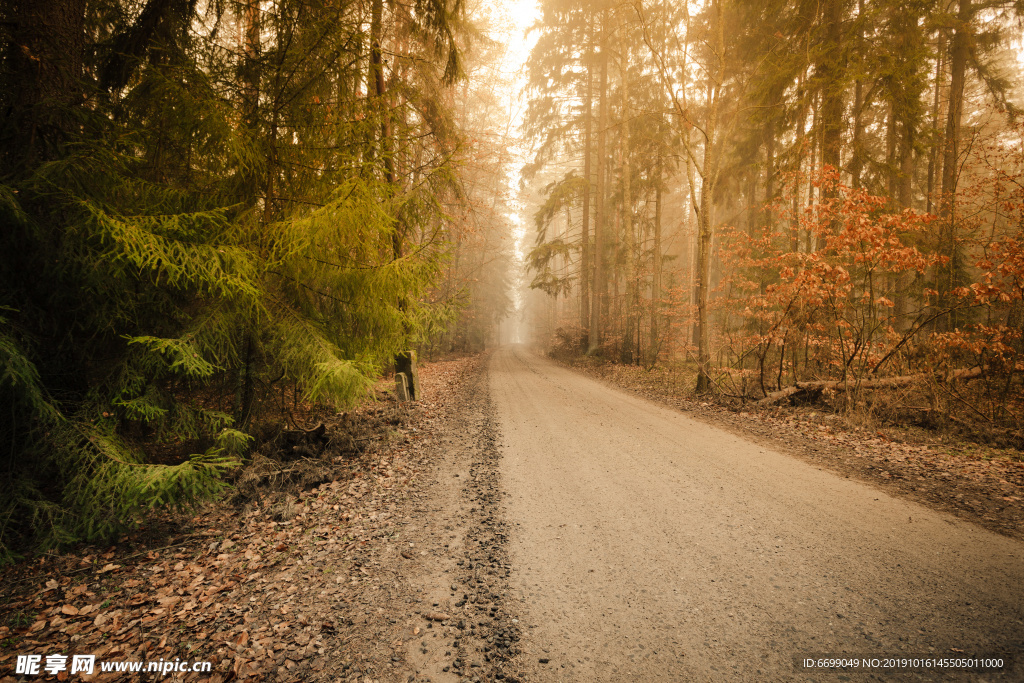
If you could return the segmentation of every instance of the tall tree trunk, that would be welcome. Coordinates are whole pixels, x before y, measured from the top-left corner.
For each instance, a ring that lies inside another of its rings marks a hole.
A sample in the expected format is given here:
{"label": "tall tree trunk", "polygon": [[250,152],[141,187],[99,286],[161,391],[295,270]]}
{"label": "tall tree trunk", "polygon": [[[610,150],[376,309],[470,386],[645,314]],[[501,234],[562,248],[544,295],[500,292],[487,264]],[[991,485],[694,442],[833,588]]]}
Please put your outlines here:
{"label": "tall tree trunk", "polygon": [[76,127],[72,109],[82,104],[82,76],[85,33],[85,0],[14,0],[5,13],[11,21],[10,41],[7,46],[2,98],[3,137],[0,141],[0,158],[6,171],[26,176],[40,163],[59,158],[66,136]]}
{"label": "tall tree trunk", "polygon": [[[380,137],[378,149],[384,165],[385,179],[390,186],[392,194],[398,191],[398,180],[391,145],[391,111],[386,98],[386,85],[382,50],[383,30],[383,0],[373,0],[371,7],[371,22],[370,29],[371,47],[370,74],[374,89],[377,113],[380,118]],[[421,398],[418,394],[419,388],[414,379],[415,351],[400,351],[395,355],[394,362],[395,372],[406,372],[410,382],[410,398],[417,400]],[[403,254],[404,228],[400,221],[396,220],[391,236],[391,244],[392,258],[397,261]],[[404,314],[407,308],[407,302],[404,295],[399,295],[396,308]],[[409,321],[405,318],[402,325],[407,339],[411,328]]]}
{"label": "tall tree trunk", "polygon": [[[685,167],[687,182],[687,193],[686,242],[689,270],[689,302],[691,307],[696,307],[699,296],[698,275],[700,269],[697,244],[699,240],[699,225],[695,167],[692,157],[687,155]],[[695,318],[689,337],[689,343],[695,347],[698,343],[700,331],[698,322]]]}
{"label": "tall tree trunk", "polygon": [[[937,42],[932,114],[932,128],[934,136],[938,139],[938,134],[941,116],[940,103],[941,99],[940,95],[944,85],[943,78],[945,69],[946,47],[946,36],[945,31],[940,29]],[[939,168],[940,162],[938,151],[943,145],[934,143],[930,145],[929,155],[926,204],[926,211],[932,214],[933,208],[936,176],[940,173]]]}
{"label": "tall tree trunk", "polygon": [[[843,13],[843,0],[826,0],[824,8],[826,29],[825,34],[824,59],[820,66],[823,79],[821,110],[822,164],[841,171],[841,142],[843,127],[843,99],[844,89],[842,85],[842,38],[841,29]],[[835,196],[838,188],[828,188],[828,196]]]}
{"label": "tall tree trunk", "polygon": [[584,184],[582,204],[581,248],[580,293],[580,314],[581,326],[584,330],[584,341],[589,347],[590,325],[590,305],[592,246],[590,240],[590,225],[592,182],[592,153],[591,144],[593,84],[593,47],[591,39],[588,53],[586,103],[584,126],[584,163],[583,168]]}
{"label": "tall tree trunk", "polygon": [[653,365],[657,362],[660,346],[660,303],[662,284],[662,250],[661,246],[662,234],[662,217],[663,213],[662,200],[662,186],[663,162],[660,158],[656,166],[655,203],[655,212],[653,230],[652,274],[651,297],[651,307],[649,351],[649,364]]}
{"label": "tall tree trunk", "polygon": [[[940,253],[948,258],[946,265],[942,267],[938,285],[942,302],[948,306],[951,301],[951,292],[956,287],[958,275],[962,270],[962,259],[956,244],[955,194],[958,177],[961,126],[967,62],[969,54],[969,26],[975,12],[970,0],[959,0],[957,20],[950,47],[950,84],[947,117],[944,142],[940,214],[943,234],[940,246]],[[953,329],[957,321],[949,314],[938,320],[939,329]]]}
{"label": "tall tree trunk", "polygon": [[901,126],[901,133],[899,147],[899,175],[897,189],[898,202],[901,208],[912,208],[913,202],[913,180],[915,173],[915,158],[913,153],[915,142],[915,132],[914,127],[909,121],[904,121]]}
{"label": "tall tree trunk", "polygon": [[[797,152],[795,159],[795,166],[796,174],[793,181],[794,185],[792,192],[792,218],[790,222],[790,247],[792,252],[798,252],[801,244],[801,230],[800,226],[802,181],[801,172],[806,144],[806,121],[810,105],[806,104],[800,107],[795,136],[795,145]],[[798,77],[797,93],[803,96],[804,72],[801,72]],[[809,172],[813,172],[813,159],[809,167]]]}
{"label": "tall tree trunk", "polygon": [[696,388],[697,393],[706,393],[711,389],[710,366],[710,327],[708,315],[710,280],[710,264],[713,224],[713,195],[719,172],[719,158],[718,121],[722,86],[725,81],[725,45],[722,0],[713,0],[713,10],[715,18],[714,37],[714,51],[717,56],[717,67],[714,81],[709,87],[709,101],[703,162],[700,203],[701,207],[698,216],[698,295],[697,299],[698,327],[698,374]]}
{"label": "tall tree trunk", "polygon": [[[866,105],[864,101],[864,77],[861,73],[856,78],[854,90],[852,156],[850,164],[851,184],[853,188],[861,187],[861,175],[863,171],[864,161],[863,137],[864,133],[863,115]],[[857,29],[856,46],[858,59],[863,59],[865,52],[864,29],[864,0],[858,0]]]}
{"label": "tall tree trunk", "polygon": [[776,125],[774,107],[766,126],[764,133],[765,159],[765,193],[762,223],[769,235],[774,233],[774,217],[771,207],[777,198],[776,177]]}
{"label": "tall tree trunk", "polygon": [[894,201],[897,195],[898,175],[898,170],[896,162],[897,142],[897,124],[894,103],[890,102],[888,109],[886,120],[886,176],[887,188],[886,192],[890,201]]}
{"label": "tall tree trunk", "polygon": [[[622,231],[623,239],[625,294],[624,310],[625,326],[621,351],[621,362],[629,364],[635,360],[634,337],[637,327],[637,310],[639,303],[639,295],[636,274],[636,239],[634,234],[631,178],[629,122],[630,118],[629,95],[629,48],[627,44],[623,44],[620,51],[621,97],[621,122],[620,135],[621,147]],[[620,21],[620,32],[625,33],[625,23]]]}
{"label": "tall tree trunk", "polygon": [[[815,172],[819,155],[819,132],[818,127],[820,119],[820,110],[819,95],[813,95],[810,110],[811,124],[809,128],[810,136],[810,151],[808,167],[811,174]],[[807,208],[812,212],[816,210],[816,203],[821,197],[820,188],[816,196],[816,184],[811,176],[807,184]],[[816,234],[812,231],[803,230],[801,236],[801,250],[807,253],[814,252],[816,244]]]}
{"label": "tall tree trunk", "polygon": [[607,218],[605,208],[606,133],[608,124],[607,86],[608,82],[607,33],[607,10],[602,10],[601,17],[600,59],[601,63],[599,93],[599,119],[598,123],[596,209],[594,263],[594,283],[591,294],[591,310],[588,354],[596,354],[599,350],[603,339],[601,321],[602,304],[605,297],[606,281],[604,258]]}

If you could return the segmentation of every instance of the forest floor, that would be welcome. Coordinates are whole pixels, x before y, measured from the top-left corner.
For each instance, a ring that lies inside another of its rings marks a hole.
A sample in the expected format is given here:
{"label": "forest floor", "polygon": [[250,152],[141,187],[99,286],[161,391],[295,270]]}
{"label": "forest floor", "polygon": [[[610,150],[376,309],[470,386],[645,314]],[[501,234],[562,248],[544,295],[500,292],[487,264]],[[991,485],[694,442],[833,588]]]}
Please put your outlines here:
{"label": "forest floor", "polygon": [[1011,448],[997,448],[977,443],[962,436],[915,427],[877,423],[857,414],[849,417],[816,407],[777,404],[764,408],[711,398],[695,398],[692,393],[694,374],[653,373],[639,366],[597,362],[589,358],[559,361],[566,366],[647,399],[682,410],[689,415],[841,475],[866,482],[891,493],[955,515],[996,532],[1024,540],[1024,452]]}
{"label": "forest floor", "polygon": [[[327,419],[321,443],[285,443],[285,450],[318,451],[316,458],[286,461],[255,458],[231,501],[208,505],[194,515],[167,515],[110,547],[83,547],[61,554],[46,554],[5,569],[0,576],[0,682],[39,680],[125,681],[167,680],[184,681],[410,681],[462,670],[469,680],[493,680],[515,647],[518,628],[501,606],[507,563],[500,542],[503,526],[497,514],[496,453],[479,356],[424,364],[420,372],[425,399],[408,405],[387,400]],[[175,662],[210,662],[212,673],[100,673],[100,662]],[[17,675],[17,656],[40,655],[40,675]],[[95,655],[94,674],[70,673],[74,654]],[[67,657],[48,676],[44,669],[51,654]]]}

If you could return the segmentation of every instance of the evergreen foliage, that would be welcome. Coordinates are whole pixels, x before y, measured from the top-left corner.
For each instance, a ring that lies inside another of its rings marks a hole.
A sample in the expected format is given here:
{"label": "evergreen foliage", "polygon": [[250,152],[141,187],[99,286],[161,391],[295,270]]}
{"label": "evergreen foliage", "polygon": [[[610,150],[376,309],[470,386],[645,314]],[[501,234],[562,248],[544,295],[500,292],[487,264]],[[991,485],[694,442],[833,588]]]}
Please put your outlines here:
{"label": "evergreen foliage", "polygon": [[[343,407],[360,400],[396,353],[423,341],[453,316],[454,308],[428,302],[447,263],[448,208],[460,201],[458,171],[451,159],[460,142],[442,93],[461,73],[459,39],[466,29],[461,4],[442,0],[383,11],[392,52],[390,91],[383,100],[364,96],[371,73],[366,4],[284,1],[275,3],[167,1],[43,4],[21,0],[2,10],[0,87],[0,437],[5,478],[0,484],[0,562],[33,541],[49,548],[68,541],[111,539],[153,508],[188,507],[218,494],[224,474],[244,458],[260,401],[275,385],[294,384],[306,399]],[[171,454],[154,462],[151,443]]]}

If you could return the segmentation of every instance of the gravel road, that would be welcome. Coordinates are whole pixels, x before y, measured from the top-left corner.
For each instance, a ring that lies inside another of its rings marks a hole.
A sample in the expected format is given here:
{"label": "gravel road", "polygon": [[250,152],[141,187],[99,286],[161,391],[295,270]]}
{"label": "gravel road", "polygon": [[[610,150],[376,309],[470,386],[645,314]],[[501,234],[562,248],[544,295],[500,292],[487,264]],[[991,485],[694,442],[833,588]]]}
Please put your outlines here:
{"label": "gravel road", "polygon": [[[1024,544],[836,475],[557,366],[518,346],[495,351],[488,367],[490,394],[497,426],[511,572],[507,605],[518,614],[523,633],[517,669],[530,681],[1024,680]],[[794,656],[956,656],[1007,653],[1018,655],[1011,670],[986,674],[929,670],[845,674],[796,672]]]}

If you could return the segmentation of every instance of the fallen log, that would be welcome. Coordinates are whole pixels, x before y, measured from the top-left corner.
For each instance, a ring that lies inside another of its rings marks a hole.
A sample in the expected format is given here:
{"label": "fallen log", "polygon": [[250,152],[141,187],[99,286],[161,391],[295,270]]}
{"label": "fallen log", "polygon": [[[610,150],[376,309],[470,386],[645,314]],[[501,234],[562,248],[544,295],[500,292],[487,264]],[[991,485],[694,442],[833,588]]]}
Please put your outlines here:
{"label": "fallen log", "polygon": [[968,379],[981,376],[983,371],[981,367],[954,370],[944,374],[940,373],[921,373],[910,375],[869,379],[859,381],[825,380],[798,382],[792,386],[768,394],[757,402],[758,407],[772,405],[797,394],[808,392],[820,392],[828,389],[845,390],[851,387],[858,388],[881,388],[903,386],[934,378],[941,382],[947,382],[959,379]]}

